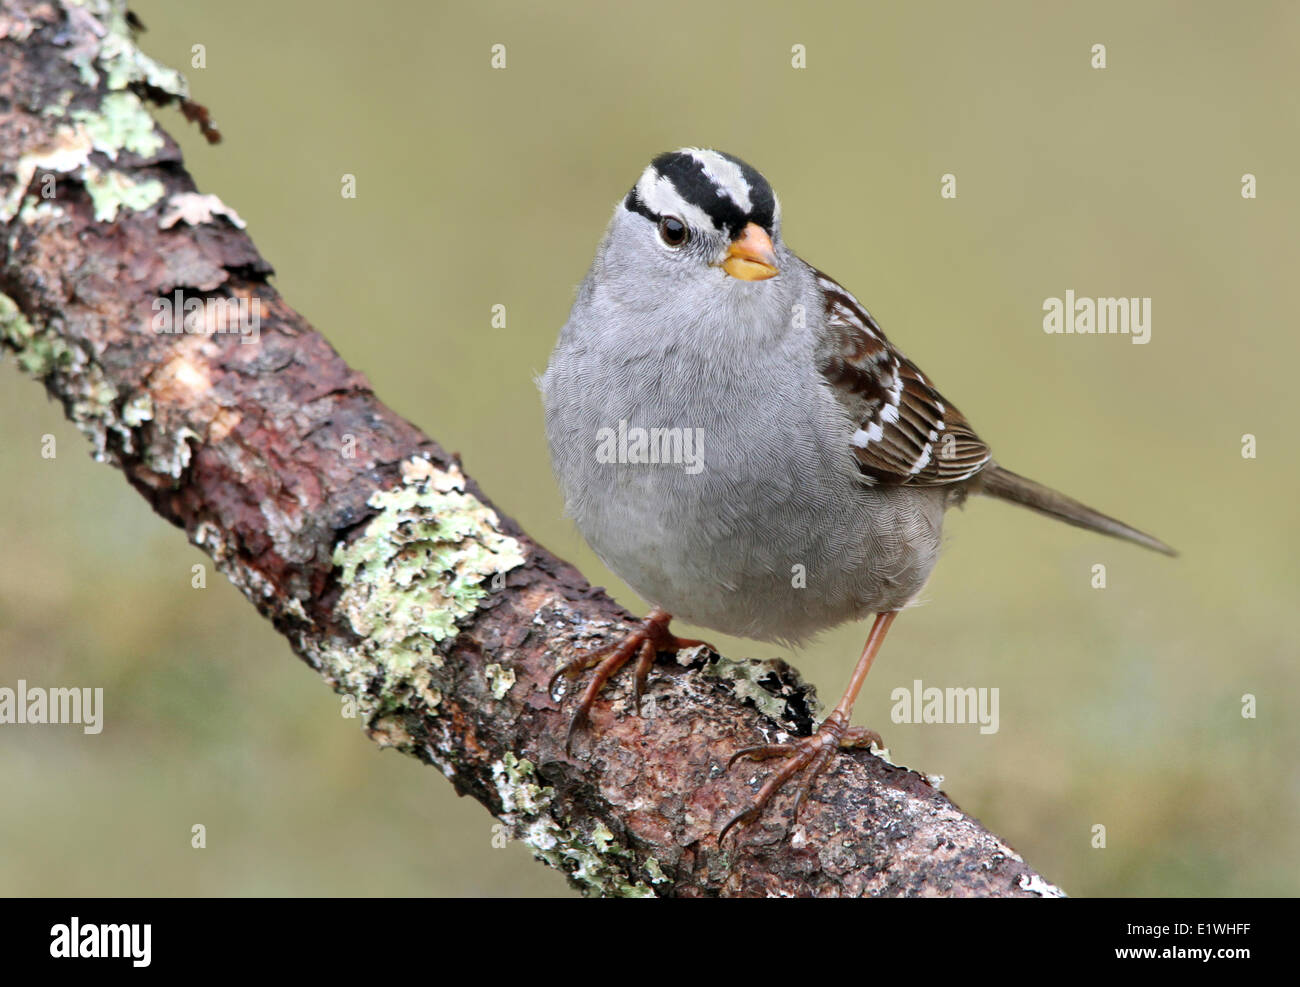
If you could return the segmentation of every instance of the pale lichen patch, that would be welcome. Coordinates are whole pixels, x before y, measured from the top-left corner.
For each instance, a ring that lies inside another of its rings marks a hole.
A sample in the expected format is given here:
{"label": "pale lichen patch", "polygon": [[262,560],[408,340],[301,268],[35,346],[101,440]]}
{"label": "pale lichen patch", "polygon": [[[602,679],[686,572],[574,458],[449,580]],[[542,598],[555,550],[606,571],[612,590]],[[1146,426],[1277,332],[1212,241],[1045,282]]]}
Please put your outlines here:
{"label": "pale lichen patch", "polygon": [[26,226],[33,226],[37,224],[52,223],[62,220],[66,215],[65,209],[55,201],[37,198],[33,196],[26,196],[19,212],[19,222]]}
{"label": "pale lichen patch", "polygon": [[[877,758],[894,767],[900,767],[909,770],[906,766],[897,763],[892,760],[892,753],[888,747],[882,747],[872,742],[869,747],[869,751]],[[941,781],[943,776],[939,776]]]}
{"label": "pale lichen patch", "polygon": [[168,433],[157,433],[152,441],[145,446],[143,451],[146,464],[153,473],[175,479],[179,479],[190,464],[193,452],[191,443],[202,444],[202,436],[187,426],[183,425]]}
{"label": "pale lichen patch", "polygon": [[[334,556],[346,592],[339,606],[358,633],[381,648],[405,647],[418,654],[433,656],[436,644],[456,634],[457,621],[473,613],[489,592],[482,584],[495,574],[503,574],[525,562],[519,542],[501,533],[496,513],[462,490],[463,478],[455,466],[446,472],[435,468],[431,478],[407,480],[399,487],[374,494],[367,503],[381,512],[354,543],[337,546]],[[440,490],[450,480],[456,484]]]}
{"label": "pale lichen patch", "polygon": [[131,453],[135,447],[134,422],[138,423],[145,407],[135,402],[118,412],[119,393],[100,367],[78,347],[69,343],[62,337],[61,326],[34,323],[25,316],[11,298],[0,293],[0,340],[16,352],[19,365],[24,371],[38,378],[44,378],[56,373],[62,376],[61,389],[66,396],[68,417],[93,444],[96,461],[109,460],[108,441],[110,432],[117,435],[124,450]]}
{"label": "pale lichen patch", "polygon": [[45,376],[41,371],[41,364],[44,358],[49,357],[52,363],[54,355],[50,350],[43,354],[29,353],[38,337],[37,331],[18,306],[9,296],[0,292],[0,337],[18,352],[19,363],[25,371],[37,376]]}
{"label": "pale lichen patch", "polygon": [[[787,723],[795,717],[788,700],[795,693],[793,688],[782,687],[780,694],[774,694],[765,682],[783,682],[784,664],[774,660],[758,660],[754,659],[737,661],[717,655],[714,660],[705,663],[702,674],[722,680],[738,698],[748,701],[763,714],[780,723]],[[812,714],[817,712],[816,698],[810,686],[801,686],[804,698]],[[689,664],[700,656],[701,649],[697,648],[678,653],[678,663]]]}
{"label": "pale lichen patch", "polygon": [[213,222],[215,217],[222,216],[237,228],[244,229],[247,225],[234,210],[224,204],[216,195],[193,192],[178,192],[169,197],[165,209],[159,219],[159,229],[169,229],[181,221],[193,227]]}
{"label": "pale lichen patch", "polygon": [[96,110],[77,108],[70,111],[69,118],[80,126],[92,143],[93,147],[115,162],[122,151],[128,151],[143,157],[151,157],[165,145],[155,126],[153,119],[140,99],[132,91],[109,92],[104,96]]}
{"label": "pale lichen patch", "polygon": [[69,19],[79,23],[78,43],[67,47],[64,57],[74,64],[88,85],[96,86],[103,71],[108,90],[94,107],[70,106],[71,92],[54,94],[44,111],[47,116],[66,117],[72,126],[60,127],[48,143],[23,153],[15,166],[16,182],[0,195],[0,222],[8,223],[18,213],[25,194],[37,171],[70,175],[84,183],[92,198],[96,221],[111,223],[122,209],[145,210],[158,201],[166,191],[157,179],[138,181],[117,170],[92,167],[89,154],[95,150],[114,163],[124,151],[149,159],[166,145],[142,99],[128,87],[142,83],[178,98],[187,98],[188,90],[182,75],[162,67],[142,53],[132,40],[126,21],[125,4],[99,0],[63,0]]}
{"label": "pale lichen patch", "polygon": [[1042,897],[1063,898],[1068,897],[1060,888],[1048,882],[1036,874],[1023,874],[1018,883],[1021,889],[1038,895]]}
{"label": "pale lichen patch", "polygon": [[414,739],[406,729],[399,716],[393,715],[376,718],[370,722],[367,731],[371,739],[381,748],[396,748],[402,750],[414,750],[415,743]]}
{"label": "pale lichen patch", "polygon": [[660,884],[668,882],[669,878],[663,871],[656,858],[649,858],[646,863],[646,870],[650,877],[652,884]]}
{"label": "pale lichen patch", "polygon": [[155,178],[137,182],[118,170],[101,170],[89,165],[83,171],[85,186],[91,197],[94,209],[94,217],[97,222],[113,222],[120,210],[143,211],[161,199],[165,192],[164,184]]}
{"label": "pale lichen patch", "polygon": [[[540,784],[533,763],[508,752],[492,766],[493,781],[502,807],[499,816],[512,830],[517,838],[528,844],[537,858],[564,872],[589,896],[655,897],[652,886],[629,878],[626,873],[633,855],[618,843],[613,833],[598,821],[586,837],[559,823],[554,816],[554,789]],[[650,857],[644,865],[654,884],[668,880],[657,861]]]}
{"label": "pale lichen patch", "polygon": [[314,622],[305,610],[300,600],[291,596],[285,606],[285,612],[292,616],[301,622],[308,624],[314,624]]}
{"label": "pale lichen patch", "polygon": [[[456,465],[444,470],[418,456],[402,464],[403,484],[374,494],[367,503],[380,512],[354,542],[337,545],[333,556],[343,591],[336,609],[362,640],[355,653],[341,652],[330,671],[341,685],[377,713],[413,692],[432,710],[442,701],[431,672],[442,666],[441,645],[457,636],[459,623],[474,613],[489,593],[484,583],[524,563],[520,542],[502,533],[496,513],[464,490],[465,480]],[[501,673],[491,686],[499,699],[513,682],[513,673]],[[374,681],[374,670],[380,670],[383,681]]]}
{"label": "pale lichen patch", "polygon": [[14,165],[15,182],[0,198],[0,223],[8,223],[18,213],[26,192],[37,173],[74,173],[85,165],[93,146],[92,138],[81,129],[60,126],[47,142],[24,153]]}
{"label": "pale lichen patch", "polygon": [[179,72],[163,66],[147,56],[133,43],[126,17],[126,4],[112,0],[61,0],[70,18],[77,18],[87,22],[90,33],[101,39],[99,43],[69,48],[66,57],[77,67],[82,78],[89,85],[97,85],[99,70],[105,73],[108,89],[123,90],[133,83],[143,83],[178,98],[189,98],[188,84]]}
{"label": "pale lichen patch", "polygon": [[121,416],[122,422],[130,428],[135,428],[147,421],[152,420],[153,416],[153,406],[151,397],[148,392],[140,392],[124,404]]}
{"label": "pale lichen patch", "polygon": [[511,669],[506,669],[495,663],[485,666],[484,675],[493,696],[499,700],[504,698],[515,683],[516,679],[515,672]]}

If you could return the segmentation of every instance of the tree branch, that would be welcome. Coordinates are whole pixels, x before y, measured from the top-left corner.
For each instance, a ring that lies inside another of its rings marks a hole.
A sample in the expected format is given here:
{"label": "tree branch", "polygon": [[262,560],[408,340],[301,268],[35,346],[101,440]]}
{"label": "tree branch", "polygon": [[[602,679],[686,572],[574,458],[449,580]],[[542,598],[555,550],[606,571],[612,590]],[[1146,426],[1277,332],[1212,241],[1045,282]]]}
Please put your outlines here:
{"label": "tree branch", "polygon": [[[213,198],[198,196],[174,142],[154,124],[143,102],[176,99],[202,121],[179,76],[154,64],[136,48],[119,2],[0,1],[0,340],[58,401],[92,444],[96,458],[117,466],[160,515],[183,528],[336,691],[355,696],[372,738],[439,768],[462,794],[472,795],[584,892],[619,895],[1026,895],[1058,893],[1000,840],[961,812],[922,776],[864,752],[837,757],[787,838],[782,801],[720,851],[717,830],[748,799],[765,770],[724,769],[737,747],[811,729],[816,711],[812,692],[784,662],[732,661],[701,649],[659,665],[640,717],[630,714],[627,681],[616,679],[570,759],[562,751],[568,714],[545,691],[557,662],[613,640],[632,618],[493,508],[452,456],[379,402],[369,386],[267,283],[271,272],[234,216]],[[159,332],[169,311],[186,318],[186,298],[198,305],[194,332]]]}

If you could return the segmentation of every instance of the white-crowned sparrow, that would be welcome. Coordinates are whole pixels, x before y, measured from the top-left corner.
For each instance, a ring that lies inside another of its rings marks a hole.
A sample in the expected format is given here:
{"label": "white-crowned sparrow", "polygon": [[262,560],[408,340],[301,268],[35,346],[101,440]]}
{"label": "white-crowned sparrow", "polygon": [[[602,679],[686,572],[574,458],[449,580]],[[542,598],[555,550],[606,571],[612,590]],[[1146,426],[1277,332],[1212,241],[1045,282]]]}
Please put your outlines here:
{"label": "white-crowned sparrow", "polygon": [[780,206],[768,182],[744,161],[717,151],[689,148],[657,156],[616,209],[540,383],[553,467],[569,513],[597,555],[654,607],[642,628],[615,647],[567,665],[557,675],[597,666],[571,720],[570,741],[612,673],[636,656],[634,690],[638,701],[655,654],[692,644],[668,633],[669,614],[733,635],[792,643],[845,621],[878,615],[847,691],[813,736],[786,744],[745,748],[736,756],[786,757],[748,806],[722,828],[753,820],[784,782],[807,767],[793,810],[837,747],[879,742],[874,732],[848,726],[854,700],[893,617],[919,594],[938,557],[944,511],[976,492],[1012,501],[1064,521],[1174,555],[1165,543],[994,464],[988,448],[957,409],[886,338],[876,321],[847,290],[793,254],[782,241]]}

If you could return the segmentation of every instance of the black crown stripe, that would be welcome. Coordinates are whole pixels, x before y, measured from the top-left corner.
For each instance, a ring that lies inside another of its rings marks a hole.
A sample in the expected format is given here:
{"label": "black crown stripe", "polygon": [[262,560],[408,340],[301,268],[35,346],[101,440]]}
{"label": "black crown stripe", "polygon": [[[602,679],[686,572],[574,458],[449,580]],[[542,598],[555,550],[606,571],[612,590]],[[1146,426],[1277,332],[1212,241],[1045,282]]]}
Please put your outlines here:
{"label": "black crown stripe", "polygon": [[[717,227],[735,238],[749,222],[757,223],[770,235],[774,235],[775,197],[770,186],[760,173],[741,160],[723,152],[717,152],[737,165],[750,188],[751,209],[746,212],[708,177],[702,164],[690,154],[674,151],[658,155],[651,164],[659,174],[668,178],[682,199],[699,208],[709,216]],[[625,208],[643,215],[655,222],[662,218],[649,209],[639,197],[634,186],[624,201]]]}

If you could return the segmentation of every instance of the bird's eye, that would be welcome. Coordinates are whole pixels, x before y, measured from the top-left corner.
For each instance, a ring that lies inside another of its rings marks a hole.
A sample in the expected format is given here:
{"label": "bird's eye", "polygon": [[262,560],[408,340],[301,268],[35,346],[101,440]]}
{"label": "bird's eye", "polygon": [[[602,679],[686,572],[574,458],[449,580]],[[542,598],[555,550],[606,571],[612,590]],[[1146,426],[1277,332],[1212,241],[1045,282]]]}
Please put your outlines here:
{"label": "bird's eye", "polygon": [[668,216],[661,219],[659,226],[659,233],[664,243],[671,247],[678,247],[684,244],[688,237],[688,230],[684,223],[675,217]]}

